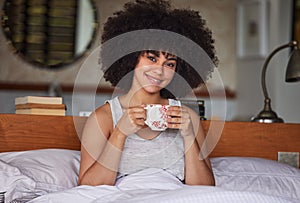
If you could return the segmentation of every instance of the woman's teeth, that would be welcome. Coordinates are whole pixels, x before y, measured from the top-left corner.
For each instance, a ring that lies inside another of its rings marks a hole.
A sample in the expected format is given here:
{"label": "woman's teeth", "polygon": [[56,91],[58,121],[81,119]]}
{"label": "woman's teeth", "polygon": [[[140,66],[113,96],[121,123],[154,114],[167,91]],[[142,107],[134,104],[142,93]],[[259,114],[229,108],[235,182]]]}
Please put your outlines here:
{"label": "woman's teeth", "polygon": [[147,76],[148,80],[153,84],[159,85],[161,82],[161,80],[157,79],[154,78],[148,75]]}

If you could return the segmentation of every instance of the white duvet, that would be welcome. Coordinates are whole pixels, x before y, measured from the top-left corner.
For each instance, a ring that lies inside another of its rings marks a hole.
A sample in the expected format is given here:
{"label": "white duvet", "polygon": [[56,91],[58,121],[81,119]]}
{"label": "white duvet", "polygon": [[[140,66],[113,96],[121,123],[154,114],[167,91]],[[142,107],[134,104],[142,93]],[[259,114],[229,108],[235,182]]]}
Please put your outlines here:
{"label": "white duvet", "polygon": [[212,166],[216,182],[217,187],[199,186],[188,186],[183,184],[170,174],[165,171],[158,169],[148,169],[132,175],[123,178],[117,181],[116,186],[98,186],[96,187],[84,186],[77,187],[77,182],[80,159],[80,151],[56,149],[44,149],[28,151],[0,153],[0,192],[5,192],[5,203],[26,202],[30,201],[34,203],[45,202],[60,202],[65,203],[72,202],[125,202],[149,202],[153,203],[160,202],[202,202],[206,203],[215,202],[237,202],[241,203],[254,202],[266,202],[279,203],[300,202],[300,170],[294,167],[288,165],[265,159],[246,157],[220,157],[211,159]]}
{"label": "white duvet", "polygon": [[141,202],[145,203],[149,202],[154,203],[191,203],[195,202],[216,203],[275,203],[286,203],[297,202],[296,200],[280,197],[275,194],[272,196],[257,192],[227,190],[219,187],[203,186],[188,186],[183,184],[176,178],[167,172],[160,169],[148,169],[126,177],[125,177],[117,181],[116,186],[109,186],[105,185],[93,187],[91,186],[79,186],[68,190],[44,195],[30,201],[30,203],[40,203],[44,202],[55,203],[72,203],[76,202],[85,203],[117,203],[126,203]]}

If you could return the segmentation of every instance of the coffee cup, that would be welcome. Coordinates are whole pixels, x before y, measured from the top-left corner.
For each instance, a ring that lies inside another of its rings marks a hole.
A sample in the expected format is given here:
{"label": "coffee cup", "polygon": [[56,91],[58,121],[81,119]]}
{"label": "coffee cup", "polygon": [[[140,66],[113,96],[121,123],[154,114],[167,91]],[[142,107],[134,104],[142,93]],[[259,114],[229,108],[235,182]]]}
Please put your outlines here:
{"label": "coffee cup", "polygon": [[168,117],[167,115],[167,111],[170,105],[152,104],[148,104],[145,108],[147,112],[147,117],[145,121],[145,124],[149,126],[152,130],[157,131],[163,131],[167,129],[167,121]]}

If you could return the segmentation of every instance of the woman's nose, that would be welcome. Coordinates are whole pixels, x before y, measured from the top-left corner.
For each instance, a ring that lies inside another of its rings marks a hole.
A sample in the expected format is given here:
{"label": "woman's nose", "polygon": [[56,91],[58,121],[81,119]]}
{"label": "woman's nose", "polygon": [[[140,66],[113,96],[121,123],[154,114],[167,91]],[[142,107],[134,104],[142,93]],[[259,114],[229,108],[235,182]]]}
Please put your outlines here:
{"label": "woman's nose", "polygon": [[162,74],[163,72],[163,65],[161,64],[157,65],[155,65],[154,70],[154,72],[158,74]]}

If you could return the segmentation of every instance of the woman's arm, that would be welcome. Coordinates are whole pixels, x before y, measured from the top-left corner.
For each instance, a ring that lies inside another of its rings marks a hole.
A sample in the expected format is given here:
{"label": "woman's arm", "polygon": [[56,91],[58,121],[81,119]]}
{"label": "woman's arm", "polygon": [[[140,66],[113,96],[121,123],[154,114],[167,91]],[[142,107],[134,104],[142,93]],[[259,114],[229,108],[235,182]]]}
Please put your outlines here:
{"label": "woman's arm", "polygon": [[115,181],[119,162],[123,145],[125,141],[125,137],[117,129],[113,129],[112,118],[109,110],[108,112],[109,104],[105,104],[105,105],[96,110],[88,119],[84,128],[83,132],[81,150],[81,157],[79,177],[78,182],[79,185],[103,185],[101,184],[113,185]]}
{"label": "woman's arm", "polygon": [[[114,185],[116,178],[124,144],[128,135],[135,132],[141,128],[139,118],[141,114],[144,113],[144,109],[142,107],[138,107],[129,109],[125,112],[115,128],[113,128],[113,122],[109,104],[106,104],[95,111],[89,118],[86,124],[83,132],[81,152],[81,159],[78,185]],[[139,113],[139,110],[143,112]]]}
{"label": "woman's arm", "polygon": [[200,157],[200,147],[203,143],[205,137],[204,132],[201,125],[199,116],[192,110],[188,108],[184,107],[174,107],[174,112],[170,114],[173,114],[173,118],[169,119],[174,123],[170,125],[174,128],[180,128],[184,141],[185,155],[185,183],[189,185],[215,185],[214,177],[213,174],[210,162],[208,157]]}
{"label": "woman's arm", "polygon": [[200,155],[199,144],[195,138],[186,137],[184,138],[185,152],[185,183],[189,185],[215,185],[215,182],[210,162],[208,158],[204,158],[204,160]]}

